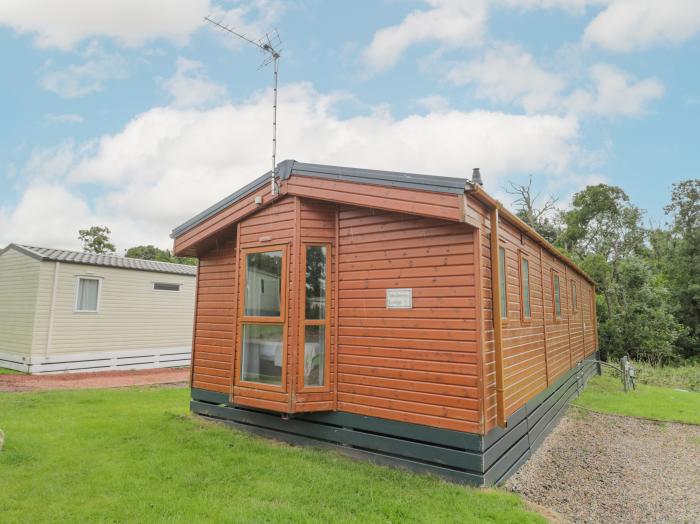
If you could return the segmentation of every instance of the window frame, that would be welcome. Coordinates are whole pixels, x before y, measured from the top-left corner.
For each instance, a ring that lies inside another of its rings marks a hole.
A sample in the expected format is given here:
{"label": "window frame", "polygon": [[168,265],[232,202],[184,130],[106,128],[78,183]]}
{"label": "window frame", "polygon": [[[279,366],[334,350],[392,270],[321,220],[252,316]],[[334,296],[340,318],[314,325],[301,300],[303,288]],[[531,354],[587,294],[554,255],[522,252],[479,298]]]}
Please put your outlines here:
{"label": "window frame", "polygon": [[[245,387],[280,392],[287,392],[287,373],[288,351],[287,336],[288,332],[287,313],[288,279],[289,268],[288,249],[288,244],[277,244],[244,248],[240,248],[239,259],[240,272],[238,306],[239,310],[236,337],[236,347],[240,348],[236,370],[236,376],[235,385]],[[282,325],[282,375],[280,384],[273,384],[244,380],[242,370],[244,361],[243,330],[245,324],[252,325]],[[254,253],[275,252],[282,251],[280,302],[280,315],[275,317],[245,315],[245,292],[247,273],[247,256]]]}
{"label": "window frame", "polygon": [[[152,281],[152,291],[155,292],[176,293],[180,293],[182,290],[183,283],[178,283],[158,281]],[[171,289],[156,289],[156,285],[175,285],[179,287],[175,290]]]}
{"label": "window frame", "polygon": [[577,285],[576,281],[572,279],[571,282],[571,305],[572,303],[571,309],[574,314],[578,311],[578,292]]}
{"label": "window frame", "polygon": [[[509,310],[508,305],[507,276],[507,251],[504,245],[499,245],[498,250],[498,260],[497,262],[499,266],[499,285],[501,296],[501,310],[499,313],[503,322],[508,321],[508,314]],[[503,253],[503,263],[501,267],[501,253]]]}
{"label": "window frame", "polygon": [[[301,268],[300,287],[304,291],[299,294],[300,298],[298,350],[298,382],[299,386],[297,389],[299,393],[329,392],[331,385],[330,369],[331,357],[331,335],[332,301],[331,290],[333,285],[332,278],[332,244],[328,242],[310,242],[302,242],[300,268]],[[308,247],[326,247],[326,283],[325,296],[326,310],[325,319],[306,319],[306,275],[307,251]],[[324,385],[318,386],[306,386],[304,379],[305,331],[307,326],[325,326],[325,340]]]}
{"label": "window frame", "polygon": [[[552,303],[553,317],[555,321],[561,321],[563,318],[562,312],[561,293],[561,277],[558,270],[552,269],[551,272]],[[557,295],[555,284],[555,277],[559,284],[558,289],[558,298]],[[559,312],[557,315],[557,297],[559,304]]]}
{"label": "window frame", "polygon": [[[530,280],[531,273],[530,270],[530,258],[522,252],[519,252],[519,271],[520,293],[520,318],[521,322],[528,323],[532,321],[532,298]],[[528,270],[528,278],[527,293],[528,303],[530,311],[528,316],[525,315],[525,289],[523,275],[523,261],[527,262]]]}
{"label": "window frame", "polygon": [[[102,278],[100,277],[88,275],[76,275],[75,280],[74,295],[73,312],[81,314],[95,314],[100,313],[102,284]],[[94,280],[98,282],[96,305],[96,310],[90,310],[78,309],[78,303],[80,284],[80,280]]]}

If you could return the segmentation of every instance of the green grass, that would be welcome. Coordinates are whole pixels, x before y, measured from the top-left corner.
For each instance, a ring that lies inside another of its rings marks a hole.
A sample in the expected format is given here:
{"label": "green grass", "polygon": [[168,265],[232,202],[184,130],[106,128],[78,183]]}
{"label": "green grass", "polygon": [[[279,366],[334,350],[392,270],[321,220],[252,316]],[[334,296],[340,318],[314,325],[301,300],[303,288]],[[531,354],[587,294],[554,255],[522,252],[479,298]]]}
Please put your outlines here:
{"label": "green grass", "polygon": [[682,391],[673,389],[643,384],[636,384],[638,389],[625,393],[619,378],[607,374],[599,377],[593,377],[582,394],[574,403],[585,408],[601,412],[665,421],[672,421],[693,424],[700,424],[700,392]]}
{"label": "green grass", "polygon": [[5,432],[5,449],[0,454],[0,522],[294,522],[545,522],[541,516],[527,512],[518,496],[497,490],[477,490],[446,483],[434,477],[352,461],[334,452],[292,447],[255,437],[188,415],[188,390],[167,388],[132,388],[113,390],[62,391],[0,394],[0,426]]}
{"label": "green grass", "polygon": [[649,385],[673,388],[686,389],[691,391],[700,392],[700,362],[686,364],[679,366],[654,366],[636,361],[632,363],[636,369],[637,375],[637,382]]}
{"label": "green grass", "polygon": [[0,375],[9,374],[23,374],[21,372],[5,368],[0,367]]}

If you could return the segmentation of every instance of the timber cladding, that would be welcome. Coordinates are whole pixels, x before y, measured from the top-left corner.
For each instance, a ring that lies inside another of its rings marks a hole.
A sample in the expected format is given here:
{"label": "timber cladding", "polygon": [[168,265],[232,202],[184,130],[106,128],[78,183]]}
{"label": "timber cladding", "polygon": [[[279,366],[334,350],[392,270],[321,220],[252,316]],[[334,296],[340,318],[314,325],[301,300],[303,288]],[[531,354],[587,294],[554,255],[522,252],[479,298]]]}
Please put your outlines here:
{"label": "timber cladding", "polygon": [[[195,324],[192,384],[195,391],[227,396],[226,404],[236,408],[236,418],[262,420],[251,412],[306,417],[363,417],[464,435],[490,435],[506,424],[521,424],[518,413],[544,395],[552,395],[597,348],[593,283],[570,261],[476,186],[470,187],[461,180],[354,170],[345,176],[342,168],[305,164],[301,174],[295,173],[293,161],[280,179],[279,195],[270,195],[266,181],[185,224],[176,230],[176,253],[200,256]],[[248,266],[257,256],[276,257],[276,266],[256,265],[248,277]],[[248,312],[245,300],[249,293],[258,296],[263,313]],[[258,334],[244,340],[244,332]],[[503,304],[494,313],[494,302]],[[500,217],[492,230],[493,217]]]}

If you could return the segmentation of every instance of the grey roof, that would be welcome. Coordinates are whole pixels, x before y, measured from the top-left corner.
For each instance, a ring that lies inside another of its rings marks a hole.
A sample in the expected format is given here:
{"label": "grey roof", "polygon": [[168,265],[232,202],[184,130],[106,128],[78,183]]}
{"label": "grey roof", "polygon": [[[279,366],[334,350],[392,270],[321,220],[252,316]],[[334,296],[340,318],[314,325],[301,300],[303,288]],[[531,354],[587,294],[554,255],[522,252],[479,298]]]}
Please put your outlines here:
{"label": "grey roof", "polygon": [[[399,172],[375,170],[303,163],[292,160],[286,160],[278,164],[277,171],[280,180],[286,180],[292,176],[307,176],[330,179],[344,180],[353,182],[455,194],[462,194],[469,183],[468,179]],[[220,211],[268,183],[270,179],[270,170],[268,172],[189,220],[174,229],[171,234],[174,239]]]}
{"label": "grey roof", "polygon": [[44,261],[52,261],[81,264],[127,269],[196,276],[197,266],[169,263],[157,261],[130,258],[113,255],[106,255],[87,253],[65,250],[30,246],[12,243],[0,251],[0,255],[9,249],[13,248],[36,259]]}

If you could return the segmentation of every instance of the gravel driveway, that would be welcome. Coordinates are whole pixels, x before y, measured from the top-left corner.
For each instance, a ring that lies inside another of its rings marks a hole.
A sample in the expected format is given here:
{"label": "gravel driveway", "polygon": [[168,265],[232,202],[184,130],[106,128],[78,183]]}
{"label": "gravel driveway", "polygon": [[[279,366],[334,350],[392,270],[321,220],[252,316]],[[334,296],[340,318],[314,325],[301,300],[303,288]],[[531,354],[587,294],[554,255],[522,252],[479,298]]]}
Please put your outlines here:
{"label": "gravel driveway", "polygon": [[189,380],[189,368],[162,368],[158,369],[112,371],[34,375],[22,375],[16,374],[0,375],[0,392],[14,392],[65,389],[108,388],[160,384],[173,384],[186,385]]}
{"label": "gravel driveway", "polygon": [[554,510],[574,522],[599,523],[661,523],[700,523],[700,426],[671,423],[659,423],[641,419],[594,413],[572,407],[533,457],[506,483],[506,487],[521,494],[528,500]]}

